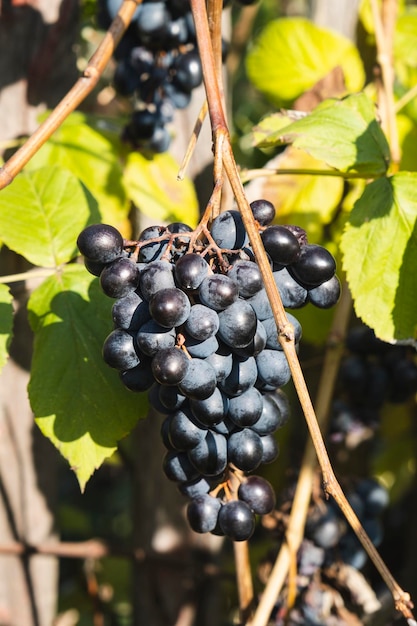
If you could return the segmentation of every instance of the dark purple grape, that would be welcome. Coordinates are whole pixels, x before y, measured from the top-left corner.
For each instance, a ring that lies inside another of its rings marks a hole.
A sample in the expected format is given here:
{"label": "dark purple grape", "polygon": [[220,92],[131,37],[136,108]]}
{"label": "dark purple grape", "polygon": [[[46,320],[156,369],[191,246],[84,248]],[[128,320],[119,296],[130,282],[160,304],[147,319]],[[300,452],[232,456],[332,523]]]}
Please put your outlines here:
{"label": "dark purple grape", "polygon": [[221,507],[221,501],[217,498],[207,495],[201,495],[192,499],[187,508],[187,519],[191,527],[195,532],[204,533],[214,530],[217,524],[218,514]]}
{"label": "dark purple grape", "polygon": [[274,388],[281,387],[288,383],[291,378],[291,372],[284,352],[276,350],[264,349],[256,358],[256,363],[258,371],[258,376],[265,384]]}
{"label": "dark purple grape", "polygon": [[261,464],[263,451],[261,439],[259,435],[249,428],[245,428],[232,433],[229,437],[227,445],[229,462],[243,471],[248,472],[255,470]]}
{"label": "dark purple grape", "polygon": [[131,369],[119,372],[120,379],[124,386],[129,390],[133,392],[143,392],[149,390],[155,382],[155,380],[152,374],[149,358],[141,358],[141,362],[135,367]]}
{"label": "dark purple grape", "polygon": [[274,280],[280,294],[283,306],[290,309],[295,309],[303,307],[307,302],[308,294],[307,290],[294,279],[284,266],[281,270],[273,272]]}
{"label": "dark purple grape", "polygon": [[174,271],[176,280],[178,286],[185,290],[193,290],[198,289],[201,283],[207,276],[209,272],[209,266],[203,257],[194,253],[188,253],[183,256],[176,262]]}
{"label": "dark purple grape", "polygon": [[225,379],[220,381],[219,384],[220,388],[227,393],[231,397],[240,395],[255,384],[258,373],[255,358],[251,357],[246,358],[242,357],[234,356],[230,373]]}
{"label": "dark purple grape", "polygon": [[256,331],[253,338],[249,344],[243,348],[234,348],[234,353],[239,356],[244,357],[256,356],[265,348],[267,340],[266,330],[262,323],[258,319],[257,322]]}
{"label": "dark purple grape", "polygon": [[210,337],[214,336],[217,332],[219,328],[219,318],[217,312],[201,304],[196,304],[191,307],[189,315],[184,326],[184,330],[192,337],[200,341],[204,341]]}
{"label": "dark purple grape", "polygon": [[218,314],[219,322],[219,326],[218,335],[223,342],[233,348],[243,348],[247,346],[254,337],[257,329],[257,319],[252,307],[244,299],[239,299]]}
{"label": "dark purple grape", "polygon": [[259,476],[248,476],[245,481],[240,484],[238,491],[238,498],[247,503],[252,510],[257,514],[264,515],[272,512],[275,506],[275,494],[271,485],[267,480]]}
{"label": "dark purple grape", "polygon": [[151,318],[141,326],[136,335],[136,343],[140,351],[149,356],[153,356],[161,350],[175,347],[176,339],[175,329],[168,329],[161,326]]}
{"label": "dark purple grape", "polygon": [[267,464],[271,463],[277,459],[279,455],[279,449],[278,444],[276,440],[272,434],[268,434],[260,437],[261,441],[262,449],[262,453],[261,464]]}
{"label": "dark purple grape", "polygon": [[203,76],[201,62],[198,52],[194,49],[177,56],[172,66],[175,73],[174,78],[175,83],[183,90],[186,92],[190,92],[202,83]]}
{"label": "dark purple grape", "polygon": [[261,436],[275,432],[278,428],[282,427],[288,418],[288,415],[284,415],[282,414],[278,404],[275,400],[276,392],[264,394],[262,397],[262,411],[259,419],[250,427]]}
{"label": "dark purple grape", "polygon": [[267,226],[274,220],[275,216],[275,209],[274,205],[270,202],[263,199],[258,199],[249,204],[252,211],[254,217],[261,226]]}
{"label": "dark purple grape", "polygon": [[195,498],[201,495],[207,494],[213,487],[212,481],[203,476],[199,476],[193,480],[188,481],[180,483],[178,486],[180,493],[189,498]]}
{"label": "dark purple grape", "polygon": [[267,228],[262,232],[261,237],[266,251],[270,256],[274,263],[285,266],[295,263],[300,256],[300,246],[296,237],[284,226],[274,225]]}
{"label": "dark purple grape", "polygon": [[78,248],[81,254],[92,261],[103,263],[108,263],[113,261],[121,255],[123,250],[123,238],[119,231],[111,225],[103,224],[97,224],[86,227],[79,235],[77,241]]}
{"label": "dark purple grape", "polygon": [[211,365],[206,360],[195,358],[193,358],[188,360],[187,372],[178,384],[179,389],[182,394],[192,399],[203,400],[209,397],[214,391],[216,387],[216,377],[215,372]]}
{"label": "dark purple grape", "polygon": [[213,393],[207,398],[203,400],[193,399],[190,400],[190,407],[193,414],[198,421],[208,427],[215,425],[222,421],[225,417],[228,411],[229,405],[229,398],[216,387]]}
{"label": "dark purple grape", "polygon": [[178,409],[182,406],[186,399],[186,397],[179,393],[178,388],[174,387],[161,385],[159,389],[159,398],[162,405],[171,411],[174,411]]}
{"label": "dark purple grape", "polygon": [[238,260],[233,265],[228,272],[228,276],[238,285],[239,295],[243,298],[248,298],[254,295],[263,288],[263,280],[258,266],[255,262],[242,260]]}
{"label": "dark purple grape", "polygon": [[183,379],[188,371],[189,360],[183,351],[175,347],[158,351],[152,359],[152,372],[157,382],[164,385],[178,385]]}
{"label": "dark purple grape", "polygon": [[308,291],[308,301],[319,308],[325,309],[333,307],[339,301],[341,290],[341,285],[338,278],[335,274],[334,276],[320,285]]}
{"label": "dark purple grape", "polygon": [[316,287],[329,280],[334,276],[336,269],[336,263],[334,258],[330,252],[320,245],[314,244],[307,244],[301,247],[301,252],[297,261],[291,264],[289,271],[300,284],[309,287]]}
{"label": "dark purple grape", "polygon": [[190,302],[186,294],[178,288],[161,289],[154,294],[149,302],[149,311],[155,321],[163,327],[170,328],[183,324],[188,317],[191,307]]}
{"label": "dark purple grape", "polygon": [[114,325],[117,327],[132,331],[137,331],[151,317],[149,311],[148,303],[141,298],[136,292],[130,292],[130,293],[116,301],[113,305],[112,310],[112,317]]}
{"label": "dark purple grape", "polygon": [[207,433],[207,429],[202,424],[197,422],[187,406],[184,404],[185,409],[182,407],[170,416],[168,435],[169,440],[172,446],[178,450],[188,450],[195,447],[198,444],[204,439]]}
{"label": "dark purple grape", "polygon": [[196,479],[198,476],[198,472],[189,460],[187,455],[185,452],[181,452],[169,450],[166,454],[163,461],[163,470],[168,479],[175,482],[183,482]]}
{"label": "dark purple grape", "polygon": [[110,367],[121,370],[125,370],[132,369],[140,363],[140,357],[135,348],[133,336],[127,331],[120,329],[116,329],[109,334],[106,339],[103,346],[102,355],[104,360]]}
{"label": "dark purple grape", "polygon": [[255,527],[255,517],[253,512],[245,502],[238,500],[233,500],[224,504],[220,509],[218,517],[219,525],[224,534],[235,541],[244,541],[249,539],[253,534]]}
{"label": "dark purple grape", "polygon": [[[139,258],[139,262],[148,263],[159,260],[167,248],[168,242],[167,240],[162,240],[143,245],[140,247]],[[140,235],[138,241],[143,242],[152,239],[161,237],[166,231],[165,227],[161,226],[152,226],[145,229]]]}
{"label": "dark purple grape", "polygon": [[215,274],[205,278],[200,285],[198,293],[202,304],[217,311],[221,311],[225,309],[236,301],[238,297],[238,288],[236,283],[226,275],[220,274]]}
{"label": "dark purple grape", "polygon": [[175,287],[172,268],[171,264],[165,261],[156,260],[148,263],[140,273],[140,281],[139,285],[141,294],[146,300],[150,300],[154,294],[161,289]]}
{"label": "dark purple grape", "polygon": [[241,428],[251,426],[256,423],[262,414],[263,406],[263,401],[261,393],[253,387],[252,387],[239,396],[230,399],[229,402],[228,418],[237,426]]}
{"label": "dark purple grape", "polygon": [[136,290],[139,284],[139,280],[140,272],[137,264],[126,258],[121,257],[115,260],[104,268],[100,276],[100,284],[103,291],[106,295],[112,298],[121,298]]}
{"label": "dark purple grape", "polygon": [[85,267],[89,273],[95,276],[99,277],[104,268],[108,265],[107,263],[103,263],[98,261],[94,261],[85,257],[84,258],[84,263]]}
{"label": "dark purple grape", "polygon": [[211,235],[218,246],[223,249],[236,250],[245,247],[249,241],[240,212],[235,210],[225,211],[213,220],[210,231]]}
{"label": "dark purple grape", "polygon": [[188,452],[189,459],[196,469],[202,474],[206,476],[216,476],[224,472],[227,465],[227,441],[224,435],[209,430],[205,438]]}
{"label": "dark purple grape", "polygon": [[213,335],[207,339],[203,341],[201,341],[189,336],[185,331],[183,334],[185,341],[185,346],[190,355],[195,358],[204,359],[215,353],[219,346],[219,343],[215,335]]}
{"label": "dark purple grape", "polygon": [[220,344],[216,352],[207,357],[206,359],[210,364],[213,368],[216,374],[217,383],[224,380],[228,377],[232,370],[233,364],[233,355],[231,349],[223,344]]}

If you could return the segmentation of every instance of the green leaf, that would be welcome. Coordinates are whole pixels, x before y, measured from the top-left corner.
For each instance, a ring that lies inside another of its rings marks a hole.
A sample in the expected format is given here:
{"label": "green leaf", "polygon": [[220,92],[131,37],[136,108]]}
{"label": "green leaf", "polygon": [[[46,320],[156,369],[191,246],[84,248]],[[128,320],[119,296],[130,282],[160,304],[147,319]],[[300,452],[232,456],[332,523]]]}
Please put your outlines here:
{"label": "green leaf", "polygon": [[182,221],[192,226],[196,224],[198,219],[198,205],[194,187],[188,178],[178,182],[177,177],[179,166],[175,159],[168,153],[158,154],[149,159],[137,152],[131,152],[128,157],[124,175],[125,185],[130,198],[142,213],[157,221],[165,222]]}
{"label": "green leaf", "polygon": [[3,190],[0,197],[0,238],[9,248],[25,257],[31,264],[47,267],[56,267],[72,259],[77,254],[76,239],[80,231],[89,223],[100,220],[96,201],[78,179],[68,171],[57,166],[50,166],[41,169],[19,174],[10,186]]}
{"label": "green leaf", "polygon": [[392,177],[380,179],[369,184],[361,197],[355,204],[342,237],[341,248],[344,256],[343,265],[352,294],[356,313],[365,323],[375,330],[376,335],[384,341],[416,339],[417,323],[417,269],[417,173],[400,173]]}
{"label": "green leaf", "polygon": [[363,65],[358,51],[351,41],[341,35],[316,26],[306,19],[298,18],[285,18],[272,21],[264,29],[248,54],[246,62],[248,76],[252,83],[274,103],[278,106],[287,106],[307,90],[311,88],[337,66],[342,68],[348,93],[362,90],[365,79]]}
{"label": "green leaf", "polygon": [[364,177],[375,177],[386,173],[389,161],[389,147],[386,139],[375,117],[374,103],[363,93],[362,93],[349,96],[341,100],[327,100],[322,103],[310,114],[262,139],[260,147],[269,147],[289,143],[296,147],[304,150],[314,157],[343,172],[360,175]]}
{"label": "green leaf", "polygon": [[108,367],[102,360],[101,352],[104,339],[112,329],[111,316],[112,301],[103,295],[98,285],[98,280],[87,273],[80,264],[65,266],[61,272],[50,277],[32,293],[28,306],[30,323],[35,333],[34,351],[29,389],[30,402],[40,429],[52,442],[69,462],[83,488],[91,475],[116,449],[117,441],[129,433],[139,418],[144,416],[147,405],[146,396],[131,393],[124,389],[116,371]]}
{"label": "green leaf", "polygon": [[8,356],[8,347],[11,339],[13,324],[13,308],[12,303],[13,299],[8,287],[4,284],[0,284],[0,371],[6,363]]}
{"label": "green leaf", "polygon": [[104,223],[110,223],[123,230],[130,207],[122,181],[123,170],[120,155],[121,150],[119,138],[120,128],[113,120],[102,119],[76,112],[71,114],[54,134],[37,153],[28,164],[30,169],[58,164],[70,171],[82,181],[98,201]]}

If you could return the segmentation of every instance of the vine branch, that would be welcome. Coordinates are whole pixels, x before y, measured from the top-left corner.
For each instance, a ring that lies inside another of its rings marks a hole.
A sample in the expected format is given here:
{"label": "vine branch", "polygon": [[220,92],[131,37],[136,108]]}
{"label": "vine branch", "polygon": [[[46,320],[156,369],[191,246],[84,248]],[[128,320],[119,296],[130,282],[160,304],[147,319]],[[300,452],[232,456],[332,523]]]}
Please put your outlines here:
{"label": "vine branch", "polygon": [[84,73],[48,117],[28,139],[0,169],[0,190],[9,185],[26,164],[67,118],[96,86],[116,47],[130,23],[136,9],[141,0],[124,0],[117,14],[96,51],[90,59]]}

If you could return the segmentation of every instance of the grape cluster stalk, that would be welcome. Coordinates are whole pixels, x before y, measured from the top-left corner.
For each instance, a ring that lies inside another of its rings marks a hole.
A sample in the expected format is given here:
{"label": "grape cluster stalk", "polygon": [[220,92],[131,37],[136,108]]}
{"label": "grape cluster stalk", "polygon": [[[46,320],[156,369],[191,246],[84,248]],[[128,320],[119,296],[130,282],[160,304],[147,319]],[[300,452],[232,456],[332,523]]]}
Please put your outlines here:
{"label": "grape cluster stalk", "polygon": [[[206,234],[183,223],[147,227],[136,241],[124,241],[120,233],[109,225],[91,225],[79,235],[78,244],[88,270],[99,278],[104,293],[115,300],[112,310],[114,328],[104,341],[103,358],[108,365],[118,370],[122,382],[130,391],[147,391],[151,405],[164,416],[161,435],[167,451],[163,463],[165,473],[190,500],[187,510],[188,521],[195,532],[225,535],[236,541],[245,541],[254,533],[256,516],[270,512],[276,504],[271,484],[253,472],[262,464],[274,461],[279,452],[274,433],[287,422],[289,414],[288,402],[282,388],[291,380],[291,372],[277,335],[276,321],[240,213],[231,209],[222,213],[213,220]],[[250,207],[271,267],[273,277],[286,309],[297,309],[309,303],[321,308],[333,306],[339,298],[340,289],[334,258],[324,247],[308,243],[306,232],[298,227],[272,224],[276,213],[273,205],[265,200],[256,200]],[[297,346],[301,337],[301,326],[293,315],[289,314]]]}

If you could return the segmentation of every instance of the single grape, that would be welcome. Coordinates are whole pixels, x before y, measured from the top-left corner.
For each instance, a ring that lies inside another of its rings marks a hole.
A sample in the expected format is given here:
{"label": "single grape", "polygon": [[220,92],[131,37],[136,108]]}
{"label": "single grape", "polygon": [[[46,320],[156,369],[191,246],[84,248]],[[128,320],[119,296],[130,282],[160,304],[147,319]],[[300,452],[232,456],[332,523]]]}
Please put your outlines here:
{"label": "single grape", "polygon": [[162,405],[171,411],[174,411],[180,408],[186,400],[186,397],[179,393],[177,386],[170,386],[160,385],[159,390],[159,398]]}
{"label": "single grape", "polygon": [[307,299],[309,294],[305,288],[295,281],[295,280],[284,266],[281,270],[273,272],[274,280],[280,294],[283,306],[286,308],[295,309],[303,307],[307,303]]}
{"label": "single grape", "polygon": [[275,506],[275,494],[271,485],[267,480],[259,476],[252,475],[246,478],[246,480],[240,484],[238,491],[238,499],[247,503],[252,510],[257,514],[264,515],[272,512]]}
{"label": "single grape", "polygon": [[222,213],[213,220],[210,231],[211,235],[218,246],[223,249],[233,250],[243,248],[248,242],[248,236],[246,232],[240,212],[235,210],[230,210]]}
{"label": "single grape", "polygon": [[258,199],[249,204],[252,211],[254,217],[261,226],[266,226],[274,220],[275,216],[275,209],[274,205],[270,202],[263,199]]}
{"label": "single grape", "polygon": [[222,505],[220,499],[211,496],[206,494],[198,496],[192,499],[187,508],[187,519],[191,527],[195,532],[202,533],[210,532],[216,528],[219,511]]}
{"label": "single grape", "polygon": [[238,286],[239,294],[242,298],[248,298],[253,296],[263,288],[263,280],[258,266],[254,261],[237,260],[229,270],[228,275]]}
{"label": "single grape", "polygon": [[[278,340],[278,333],[275,320],[272,316],[262,321],[266,331],[267,336],[267,340],[266,344],[267,348],[274,350],[282,350],[281,345]],[[302,333],[302,329],[301,325],[297,319],[291,314],[287,313],[287,319],[293,325],[295,344],[297,345],[301,338]]]}
{"label": "single grape", "polygon": [[262,241],[266,251],[270,256],[274,263],[285,266],[287,265],[294,264],[300,256],[300,246],[296,237],[284,226],[274,225],[265,229],[261,235]]}
{"label": "single grape", "polygon": [[168,479],[175,482],[184,482],[198,478],[198,472],[189,460],[187,454],[188,453],[169,450],[166,454],[163,461],[163,470]]}
{"label": "single grape", "polygon": [[191,462],[198,471],[205,476],[215,476],[222,473],[225,469],[227,465],[227,441],[224,435],[209,430],[203,440],[198,443],[195,447],[188,451],[188,455]]}
{"label": "single grape", "polygon": [[195,253],[189,253],[184,255],[176,262],[174,272],[176,281],[179,287],[184,290],[194,290],[198,289],[201,283],[207,276],[210,270],[208,264],[203,257]]}
{"label": "single grape", "polygon": [[207,433],[207,429],[202,424],[197,422],[186,404],[170,416],[168,435],[170,441],[173,447],[178,450],[188,450],[194,447],[204,439]]}
{"label": "single grape", "polygon": [[140,272],[137,264],[126,258],[121,257],[115,260],[104,268],[100,276],[100,284],[103,291],[106,295],[112,298],[121,298],[136,290],[139,284],[139,280]]}
{"label": "single grape", "polygon": [[249,344],[243,348],[234,348],[233,350],[236,355],[243,357],[257,356],[266,346],[267,338],[265,327],[263,325],[258,319],[257,322],[256,331],[253,338]]}
{"label": "single grape", "polygon": [[229,437],[227,444],[228,456],[229,462],[243,471],[249,472],[255,470],[260,464],[262,460],[263,450],[261,439],[259,435],[249,428],[245,428],[232,433]]}
{"label": "single grape", "polygon": [[249,539],[253,534],[255,527],[255,519],[253,511],[250,508],[245,502],[238,500],[231,500],[223,505],[220,510],[218,516],[219,525],[224,534],[235,541],[244,541]]}
{"label": "single grape", "polygon": [[190,92],[201,84],[203,77],[200,57],[197,51],[193,49],[177,56],[173,64],[172,68],[175,72],[174,77],[174,81],[180,88],[186,92]]}
{"label": "single grape", "polygon": [[185,341],[185,346],[187,350],[191,356],[197,358],[204,359],[215,353],[219,346],[219,343],[217,339],[214,335],[203,341],[195,339],[184,332],[183,334]]}
{"label": "single grape", "polygon": [[174,347],[161,350],[155,354],[152,360],[152,372],[157,382],[167,385],[178,385],[184,378],[188,370],[189,360],[183,351]]}
{"label": "single grape", "polygon": [[217,424],[223,420],[228,412],[229,404],[229,398],[216,387],[211,395],[207,398],[202,400],[196,399],[190,399],[190,407],[193,414],[197,420],[206,426],[210,427]]}
{"label": "single grape", "polygon": [[113,304],[112,311],[112,316],[113,322],[116,327],[131,331],[137,331],[146,322],[151,318],[149,310],[148,303],[141,298],[136,292],[131,292],[119,299]]}
{"label": "single grape", "polygon": [[225,379],[220,381],[219,384],[220,388],[230,396],[238,396],[254,385],[257,379],[258,373],[255,358],[251,357],[246,358],[242,357],[234,356],[230,373]]}
{"label": "single grape", "polygon": [[256,358],[256,362],[259,378],[267,385],[276,388],[281,387],[288,383],[291,378],[291,372],[284,352],[275,350],[265,349]]}
{"label": "single grape", "polygon": [[167,288],[158,290],[152,297],[149,303],[149,310],[154,320],[163,327],[170,328],[183,324],[187,319],[191,309],[190,301],[184,292],[177,288]]}
{"label": "single grape", "polygon": [[272,434],[268,434],[260,437],[262,448],[262,453],[261,464],[267,464],[271,463],[277,459],[279,455],[279,449],[278,444],[276,440]]}
{"label": "single grape", "polygon": [[174,288],[175,286],[173,275],[173,268],[169,262],[157,260],[147,264],[141,272],[139,286],[142,297],[149,301],[155,293],[161,289],[170,288]]}
{"label": "single grape", "polygon": [[301,284],[308,287],[316,287],[329,280],[334,276],[336,269],[336,264],[334,258],[330,252],[322,246],[315,244],[307,244],[301,247],[300,255],[296,262],[292,263],[289,270],[296,280]]}
{"label": "single grape", "polygon": [[151,388],[155,381],[151,370],[150,359],[141,357],[141,362],[135,367],[124,371],[120,371],[119,374],[121,381],[128,390],[135,392],[144,392]]}
{"label": "single grape", "polygon": [[250,304],[244,300],[239,299],[218,313],[219,323],[219,327],[218,334],[223,342],[233,348],[243,348],[247,346],[254,337],[257,329],[257,318]]}
{"label": "single grape", "polygon": [[255,387],[250,387],[248,390],[239,396],[231,398],[229,402],[228,418],[237,426],[241,428],[251,426],[257,422],[262,414],[263,406],[263,401],[261,393]]}
{"label": "single grape", "polygon": [[133,336],[128,332],[122,329],[116,329],[109,334],[105,340],[102,351],[103,360],[111,367],[120,370],[127,370],[136,367],[140,362],[140,357],[135,348]]}
{"label": "single grape", "polygon": [[198,496],[206,494],[213,488],[212,481],[203,476],[199,476],[193,480],[188,481],[180,483],[178,486],[179,491],[185,496],[189,498],[195,498]]}
{"label": "single grape", "polygon": [[215,371],[217,382],[223,381],[228,377],[232,370],[233,364],[233,355],[231,349],[223,344],[220,344],[216,352],[210,355],[206,358],[207,362],[212,366]]}
{"label": "single grape", "polygon": [[194,304],[191,308],[189,315],[184,326],[184,330],[192,337],[200,341],[203,341],[216,334],[219,328],[219,317],[216,311],[201,304]]}
{"label": "single grape", "polygon": [[198,293],[202,304],[217,311],[221,311],[235,302],[238,297],[238,287],[236,283],[226,275],[220,274],[215,274],[204,279],[200,285]]}
{"label": "single grape", "polygon": [[123,250],[123,238],[119,231],[111,225],[105,224],[97,224],[86,227],[79,235],[77,241],[78,248],[81,254],[92,261],[103,263],[108,263],[113,261],[121,255]]}
{"label": "single grape", "polygon": [[262,411],[259,419],[250,427],[261,436],[269,434],[274,432],[283,425],[283,416],[277,402],[274,400],[275,392],[271,393],[267,393],[262,395]]}
{"label": "single grape", "polygon": [[333,307],[338,301],[340,297],[341,289],[340,281],[336,275],[334,276],[320,285],[308,291],[308,301],[319,308],[325,309]]}
{"label": "single grape", "polygon": [[215,390],[217,381],[215,372],[211,365],[205,360],[196,358],[188,359],[188,364],[186,373],[178,384],[179,389],[181,393],[189,398],[203,400],[209,397]]}
{"label": "single grape", "polygon": [[140,327],[136,335],[136,344],[141,352],[149,356],[152,356],[156,354],[161,350],[175,347],[176,339],[175,329],[168,329],[161,326],[151,318]]}
{"label": "single grape", "polygon": [[153,261],[159,260],[167,248],[168,242],[167,240],[156,241],[145,244],[141,243],[152,239],[156,239],[162,236],[166,232],[166,228],[163,226],[152,226],[143,230],[138,239],[141,244],[139,255],[139,261],[145,263],[149,263]]}

